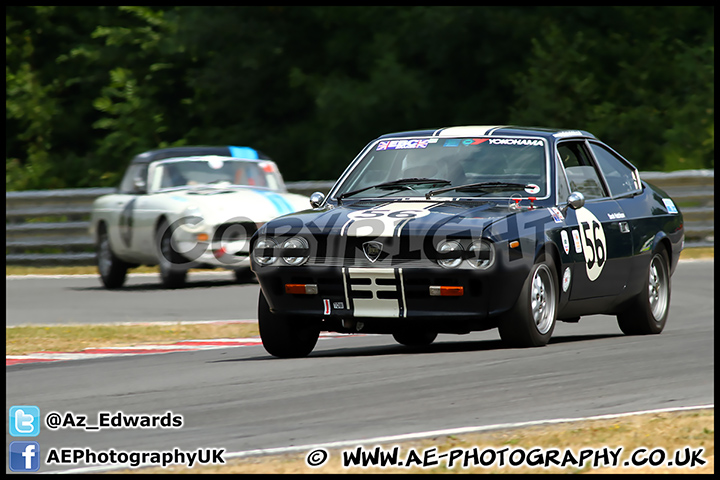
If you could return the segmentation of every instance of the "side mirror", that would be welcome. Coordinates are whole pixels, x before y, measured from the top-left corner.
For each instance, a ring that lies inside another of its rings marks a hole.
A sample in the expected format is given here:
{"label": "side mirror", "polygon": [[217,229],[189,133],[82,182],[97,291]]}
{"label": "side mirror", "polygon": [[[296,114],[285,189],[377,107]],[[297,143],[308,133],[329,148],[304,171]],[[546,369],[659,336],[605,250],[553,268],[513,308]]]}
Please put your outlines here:
{"label": "side mirror", "polygon": [[133,185],[136,192],[139,193],[145,193],[146,189],[146,183],[143,179],[139,177],[135,177],[133,181]]}
{"label": "side mirror", "polygon": [[310,199],[310,203],[313,208],[317,208],[323,203],[325,199],[325,195],[323,193],[319,192],[315,192],[311,194]]}
{"label": "side mirror", "polygon": [[569,194],[567,201],[567,206],[575,210],[582,208],[584,206],[585,200],[584,195],[580,192],[576,191]]}

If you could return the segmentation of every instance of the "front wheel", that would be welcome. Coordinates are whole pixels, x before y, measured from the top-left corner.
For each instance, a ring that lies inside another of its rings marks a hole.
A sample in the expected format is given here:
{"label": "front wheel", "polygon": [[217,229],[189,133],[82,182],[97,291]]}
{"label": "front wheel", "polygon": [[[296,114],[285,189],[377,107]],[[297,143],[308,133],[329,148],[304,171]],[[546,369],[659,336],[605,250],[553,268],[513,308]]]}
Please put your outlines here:
{"label": "front wheel", "polygon": [[531,347],[544,346],[549,342],[555,326],[557,313],[558,297],[558,284],[557,275],[552,257],[548,256],[539,258],[533,266],[530,273],[525,281],[516,305],[499,320],[499,331],[501,338],[506,344],[516,347]]}
{"label": "front wheel", "polygon": [[130,265],[116,257],[112,250],[109,240],[109,236],[105,227],[102,225],[99,229],[96,258],[98,271],[105,287],[109,289],[115,289],[123,286],[129,266]]}
{"label": "front wheel", "polygon": [[158,227],[156,234],[156,243],[158,251],[158,260],[161,280],[163,285],[168,288],[177,288],[181,287],[185,284],[187,273],[187,267],[180,266],[187,261],[172,247],[172,238],[173,232],[167,221],[162,221]]}
{"label": "front wheel", "polygon": [[258,309],[258,323],[260,335],[265,350],[273,356],[281,358],[295,358],[307,356],[314,348],[318,340],[320,331],[319,320],[315,319],[272,313],[261,289],[259,296]]}
{"label": "front wheel", "polygon": [[663,330],[668,316],[670,299],[671,287],[669,271],[669,258],[666,249],[662,248],[653,253],[646,275],[646,279],[644,287],[641,291],[631,302],[627,309],[617,315],[618,325],[625,335],[634,335],[657,334]]}

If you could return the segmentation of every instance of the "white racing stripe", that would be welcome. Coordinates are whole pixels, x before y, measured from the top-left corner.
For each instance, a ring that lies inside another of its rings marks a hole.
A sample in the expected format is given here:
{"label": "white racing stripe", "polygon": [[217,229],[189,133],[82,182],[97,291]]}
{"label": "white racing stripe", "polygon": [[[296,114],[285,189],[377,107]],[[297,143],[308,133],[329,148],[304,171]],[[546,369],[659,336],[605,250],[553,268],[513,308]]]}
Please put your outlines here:
{"label": "white racing stripe", "polygon": [[502,127],[499,126],[463,126],[459,127],[449,127],[442,129],[434,134],[441,137],[467,137],[484,136],[492,134],[492,131]]}
{"label": "white racing stripe", "polygon": [[399,237],[402,229],[410,220],[430,215],[430,209],[439,204],[435,202],[396,201],[379,205],[363,210],[354,211],[348,214],[348,220],[341,228],[340,235],[355,237]]}

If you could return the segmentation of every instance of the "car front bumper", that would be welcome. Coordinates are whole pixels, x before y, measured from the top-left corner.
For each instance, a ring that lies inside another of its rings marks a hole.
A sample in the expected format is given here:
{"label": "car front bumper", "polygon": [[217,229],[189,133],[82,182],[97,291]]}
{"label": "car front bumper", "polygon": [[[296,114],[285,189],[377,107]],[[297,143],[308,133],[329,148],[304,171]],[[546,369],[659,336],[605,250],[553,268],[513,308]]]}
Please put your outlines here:
{"label": "car front bumper", "polygon": [[218,267],[232,269],[250,267],[249,252],[249,239],[260,224],[247,224],[236,223],[230,224],[208,225],[202,223],[196,226],[190,224],[181,226],[173,234],[173,246],[187,261],[192,266]]}
{"label": "car front bumper", "polygon": [[487,271],[475,269],[446,269],[437,267],[417,268],[363,268],[328,266],[308,266],[292,267],[286,266],[254,268],[264,294],[273,313],[294,316],[309,316],[342,323],[359,320],[376,325],[375,331],[383,330],[377,325],[417,321],[436,324],[437,330],[456,330],[450,324],[454,322],[470,321],[487,323],[487,328],[492,328],[491,318],[510,309],[515,303],[527,274],[526,268],[519,264],[513,266],[513,270],[496,265]]}

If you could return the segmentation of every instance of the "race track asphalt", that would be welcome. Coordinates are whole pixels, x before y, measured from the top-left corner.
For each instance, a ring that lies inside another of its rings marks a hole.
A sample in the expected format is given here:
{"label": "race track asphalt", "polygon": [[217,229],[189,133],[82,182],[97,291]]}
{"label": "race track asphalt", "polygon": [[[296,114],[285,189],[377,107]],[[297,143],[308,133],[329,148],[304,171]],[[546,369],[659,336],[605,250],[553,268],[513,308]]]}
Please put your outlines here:
{"label": "race track asphalt", "polygon": [[[35,438],[44,453],[51,448],[90,447],[96,450],[157,451],[219,447],[231,452],[367,438],[449,428],[628,412],[649,409],[714,404],[714,261],[682,261],[674,277],[670,317],[662,335],[624,337],[612,316],[586,316],[577,324],[559,324],[549,346],[532,349],[511,349],[503,347],[495,330],[462,336],[441,335],[431,347],[413,350],[396,344],[390,336],[363,336],[321,340],[308,358],[287,361],[271,357],[259,346],[11,366],[6,367],[6,408],[16,405],[38,405],[43,417],[50,412],[85,414],[89,424],[96,424],[99,412],[160,415],[170,411],[183,417],[183,427],[176,429],[107,429],[91,432],[70,428],[54,431],[43,428]],[[7,324],[84,323],[139,321],[253,319],[258,285],[237,286],[228,279],[198,277],[190,287],[175,291],[159,289],[156,277],[132,277],[126,290],[109,292],[101,288],[97,278],[7,279]],[[41,471],[61,471],[70,467],[42,465]],[[7,443],[17,439],[7,434]]]}

